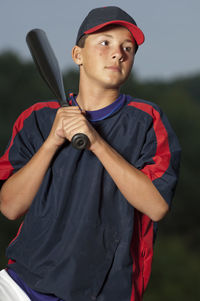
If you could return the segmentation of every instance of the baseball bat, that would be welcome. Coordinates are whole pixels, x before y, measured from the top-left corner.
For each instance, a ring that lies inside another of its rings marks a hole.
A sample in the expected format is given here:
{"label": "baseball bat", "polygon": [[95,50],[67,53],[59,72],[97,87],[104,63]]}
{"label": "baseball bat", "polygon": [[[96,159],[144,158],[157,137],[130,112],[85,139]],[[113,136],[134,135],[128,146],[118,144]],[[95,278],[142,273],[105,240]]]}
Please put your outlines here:
{"label": "baseball bat", "polygon": [[[41,76],[58,100],[61,107],[69,106],[68,101],[67,103],[64,87],[63,80],[59,65],[56,57],[47,37],[45,32],[40,29],[34,29],[27,33],[26,40],[27,44],[34,61]],[[80,150],[84,149],[88,147],[90,142],[88,138],[85,134],[79,133],[74,135],[71,142],[72,142],[73,147]]]}

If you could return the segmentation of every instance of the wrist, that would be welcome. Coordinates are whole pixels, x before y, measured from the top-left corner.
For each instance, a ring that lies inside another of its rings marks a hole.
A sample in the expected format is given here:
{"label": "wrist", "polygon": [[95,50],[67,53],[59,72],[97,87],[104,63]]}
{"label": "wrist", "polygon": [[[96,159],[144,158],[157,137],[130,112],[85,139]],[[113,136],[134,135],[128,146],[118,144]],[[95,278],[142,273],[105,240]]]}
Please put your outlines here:
{"label": "wrist", "polygon": [[42,147],[43,150],[47,153],[54,155],[59,148],[59,145],[58,145],[51,143],[51,140],[50,142],[48,138],[43,144]]}
{"label": "wrist", "polygon": [[107,143],[99,136],[94,143],[91,144],[90,149],[97,157],[100,157],[103,152],[105,151]]}

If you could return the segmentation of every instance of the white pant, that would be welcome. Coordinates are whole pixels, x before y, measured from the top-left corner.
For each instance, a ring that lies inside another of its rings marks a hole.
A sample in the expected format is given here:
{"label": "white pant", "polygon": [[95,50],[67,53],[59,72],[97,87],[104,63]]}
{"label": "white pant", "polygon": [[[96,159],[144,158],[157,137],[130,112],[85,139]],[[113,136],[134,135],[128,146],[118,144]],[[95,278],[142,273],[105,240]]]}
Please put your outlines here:
{"label": "white pant", "polygon": [[26,294],[16,283],[9,275],[6,270],[2,270],[1,272],[0,270],[0,301],[30,301],[30,299]]}

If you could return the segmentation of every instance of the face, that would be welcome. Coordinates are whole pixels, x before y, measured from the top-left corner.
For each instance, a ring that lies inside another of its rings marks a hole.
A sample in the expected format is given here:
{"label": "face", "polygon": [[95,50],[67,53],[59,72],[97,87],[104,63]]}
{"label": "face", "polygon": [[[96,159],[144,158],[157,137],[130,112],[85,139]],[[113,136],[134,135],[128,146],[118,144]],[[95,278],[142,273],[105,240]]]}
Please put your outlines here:
{"label": "face", "polygon": [[104,88],[119,88],[125,81],[130,73],[134,61],[135,49],[136,44],[130,32],[125,27],[115,26],[110,26],[96,33],[90,34],[86,39],[84,48],[80,48],[77,46],[75,46],[74,51],[74,61],[80,65],[80,80],[85,81],[85,83],[100,86]]}

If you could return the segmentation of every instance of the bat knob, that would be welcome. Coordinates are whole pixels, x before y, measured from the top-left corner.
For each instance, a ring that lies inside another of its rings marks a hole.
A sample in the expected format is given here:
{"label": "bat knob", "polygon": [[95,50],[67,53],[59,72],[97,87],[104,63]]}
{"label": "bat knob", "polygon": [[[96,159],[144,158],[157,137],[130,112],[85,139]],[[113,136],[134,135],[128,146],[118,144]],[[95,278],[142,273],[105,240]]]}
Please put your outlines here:
{"label": "bat knob", "polygon": [[75,135],[74,135],[71,142],[72,142],[73,147],[79,150],[82,150],[88,148],[90,144],[90,142],[88,138],[85,134],[80,133]]}

